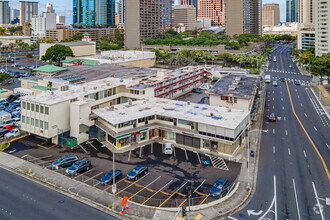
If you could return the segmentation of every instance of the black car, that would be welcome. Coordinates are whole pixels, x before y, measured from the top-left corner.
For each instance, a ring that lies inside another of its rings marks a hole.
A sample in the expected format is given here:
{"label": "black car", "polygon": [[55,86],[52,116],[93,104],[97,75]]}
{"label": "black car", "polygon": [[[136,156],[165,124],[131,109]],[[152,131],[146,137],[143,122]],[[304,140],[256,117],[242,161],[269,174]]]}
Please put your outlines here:
{"label": "black car", "polygon": [[295,80],[294,83],[296,85],[300,85],[300,82],[297,80]]}
{"label": "black car", "polygon": [[59,169],[61,167],[67,167],[72,166],[72,164],[78,161],[78,157],[75,155],[67,155],[62,157],[56,161],[52,163],[52,167],[57,168],[55,169]]}
{"label": "black car", "polygon": [[20,94],[12,94],[8,96],[6,100],[6,101],[10,103],[16,100],[20,97]]}
{"label": "black car", "polygon": [[9,102],[5,100],[1,100],[0,103],[0,105],[2,105],[6,107],[9,105]]}
{"label": "black car", "polygon": [[0,111],[5,110],[6,106],[2,105],[0,105]]}
{"label": "black car", "polygon": [[200,89],[193,89],[192,92],[195,93],[201,94],[202,93]]}

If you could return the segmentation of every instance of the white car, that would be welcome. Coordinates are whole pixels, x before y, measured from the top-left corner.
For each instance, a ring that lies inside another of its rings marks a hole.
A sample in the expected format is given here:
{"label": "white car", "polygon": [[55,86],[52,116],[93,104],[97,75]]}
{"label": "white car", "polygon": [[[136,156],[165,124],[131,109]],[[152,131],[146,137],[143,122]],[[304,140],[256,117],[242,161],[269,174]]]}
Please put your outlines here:
{"label": "white car", "polygon": [[5,134],[5,138],[8,139],[12,138],[17,137],[21,134],[20,133],[19,129],[16,128],[10,131],[10,132]]}
{"label": "white car", "polygon": [[174,152],[174,147],[172,143],[165,143],[163,146],[163,153],[166,155],[172,155]]}
{"label": "white car", "polygon": [[273,86],[277,86],[277,84],[278,86],[277,81],[273,81]]}
{"label": "white car", "polygon": [[27,68],[23,66],[22,66],[18,68],[20,69],[18,70],[25,70]]}

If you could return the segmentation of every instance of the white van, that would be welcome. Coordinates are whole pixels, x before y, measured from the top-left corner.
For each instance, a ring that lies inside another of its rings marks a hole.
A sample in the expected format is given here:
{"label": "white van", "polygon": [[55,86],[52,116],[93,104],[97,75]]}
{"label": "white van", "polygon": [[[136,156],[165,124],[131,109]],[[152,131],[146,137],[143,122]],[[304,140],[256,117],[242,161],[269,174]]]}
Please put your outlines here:
{"label": "white van", "polygon": [[266,83],[270,83],[271,81],[271,76],[270,75],[266,75],[265,77],[265,81]]}
{"label": "white van", "polygon": [[172,155],[174,152],[174,147],[172,143],[165,143],[163,146],[163,153],[166,155]]}

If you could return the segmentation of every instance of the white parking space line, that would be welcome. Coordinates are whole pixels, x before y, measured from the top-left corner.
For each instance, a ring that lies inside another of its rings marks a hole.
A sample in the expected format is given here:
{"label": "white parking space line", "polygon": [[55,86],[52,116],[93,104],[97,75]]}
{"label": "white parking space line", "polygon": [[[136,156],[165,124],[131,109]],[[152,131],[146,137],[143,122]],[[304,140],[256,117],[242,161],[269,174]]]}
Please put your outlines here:
{"label": "white parking space line", "polygon": [[281,98],[281,101],[283,101],[283,98]]}
{"label": "white parking space line", "polygon": [[286,135],[288,135],[288,131],[286,129]]}
{"label": "white parking space line", "polygon": [[318,131],[316,127],[314,125],[314,129],[317,131]]}
{"label": "white parking space line", "polygon": [[[88,173],[94,169],[90,169],[89,171],[84,172],[84,176],[87,172]],[[81,175],[82,175],[82,173],[73,178],[74,179],[75,179]]]}
{"label": "white parking space line", "polygon": [[313,188],[317,202],[321,216],[321,219],[324,220],[323,212],[321,208],[318,196],[314,183],[315,182],[312,182]]}
{"label": "white parking space line", "polygon": [[307,117],[307,115],[308,114],[304,113],[305,117]]}
{"label": "white parking space line", "polygon": [[233,220],[237,220],[239,219],[233,218],[235,217],[228,216],[228,218]]}
{"label": "white parking space line", "polygon": [[305,150],[303,151],[305,158],[307,157],[306,154]]}
{"label": "white parking space line", "polygon": [[205,178],[202,182],[194,191],[197,191],[203,184],[206,180]]}
{"label": "white parking space line", "polygon": [[299,94],[298,97],[299,98],[300,98]]}
{"label": "white parking space line", "polygon": [[104,172],[100,172],[100,173],[94,176],[89,178],[90,179],[88,179],[83,182],[86,182],[92,179],[93,179],[98,176],[102,174]]}
{"label": "white parking space line", "polygon": [[[39,157],[29,160],[29,162],[37,160],[42,160],[43,159],[50,158],[53,156],[52,155],[46,156],[41,157],[37,158]],[[24,158],[25,154],[23,157],[20,158]]]}
{"label": "white parking space line", "polygon": [[301,108],[303,106],[301,102],[300,106],[301,104]]}
{"label": "white parking space line", "polygon": [[275,146],[273,146],[273,153],[275,153]]}
{"label": "white parking space line", "polygon": [[326,142],[326,145],[330,151],[330,147]]}
{"label": "white parking space line", "polygon": [[147,188],[155,182],[160,178],[162,177],[160,176],[154,180],[144,187]]}
{"label": "white parking space line", "polygon": [[273,129],[273,134],[275,134],[275,129]]}
{"label": "white parking space line", "polygon": [[85,143],[87,143],[91,146],[96,150],[97,150],[92,144],[92,143],[88,141]]}
{"label": "white parking space line", "polygon": [[274,97],[273,100],[274,102]]}
{"label": "white parking space line", "polygon": [[188,158],[187,154],[186,149],[182,148],[181,149],[185,151],[186,159],[188,162]]}
{"label": "white parking space line", "polygon": [[293,185],[295,196],[297,211],[298,215],[298,219],[300,220],[301,219],[300,216],[299,206],[297,196],[295,183],[294,179],[292,179],[293,183]]}
{"label": "white parking space line", "polygon": [[176,156],[176,149],[175,151],[176,147],[174,147],[173,152],[175,158]]}
{"label": "white parking space line", "polygon": [[129,151],[128,161],[130,161],[131,153],[132,150]]}
{"label": "white parking space line", "polygon": [[290,148],[288,148],[288,154],[291,155],[290,150]]}
{"label": "white parking space line", "polygon": [[282,106],[282,110],[284,110],[284,106]]}
{"label": "white parking space line", "polygon": [[286,120],[286,117],[284,115],[284,120]]}
{"label": "white parking space line", "polygon": [[200,164],[202,164],[201,161],[200,157],[198,152],[194,151],[192,152],[196,153],[199,160]]}
{"label": "white parking space line", "polygon": [[79,144],[78,146],[85,151],[86,154],[88,152],[84,149],[86,148],[84,148]]}

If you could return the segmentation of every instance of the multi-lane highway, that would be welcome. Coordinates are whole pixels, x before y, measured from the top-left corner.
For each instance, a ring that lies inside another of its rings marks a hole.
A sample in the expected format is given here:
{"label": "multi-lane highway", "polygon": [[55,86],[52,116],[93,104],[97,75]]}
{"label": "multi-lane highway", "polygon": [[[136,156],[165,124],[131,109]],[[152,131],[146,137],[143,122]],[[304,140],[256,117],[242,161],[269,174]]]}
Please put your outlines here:
{"label": "multi-lane highway", "polygon": [[14,173],[1,168],[0,169],[0,175],[1,179],[0,186],[0,219],[56,219],[118,219],[94,208],[78,201],[39,184],[29,180]]}
{"label": "multi-lane highway", "polygon": [[[247,205],[237,213],[228,218],[233,219],[312,219],[330,219],[330,208],[326,204],[326,198],[330,196],[330,181],[329,177],[330,151],[330,120],[308,85],[311,81],[311,77],[302,75],[290,57],[289,46],[278,46],[270,56],[276,56],[276,62],[271,60],[265,74],[271,75],[272,81],[277,80],[278,86],[267,84],[263,126],[263,130],[269,131],[262,134],[260,146],[258,173],[255,193]],[[268,122],[269,113],[275,113],[277,117],[277,122]],[[299,80],[302,85],[295,85],[293,80]],[[286,82],[281,82],[280,78],[285,78]]]}

